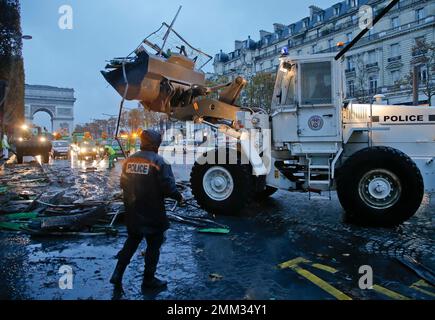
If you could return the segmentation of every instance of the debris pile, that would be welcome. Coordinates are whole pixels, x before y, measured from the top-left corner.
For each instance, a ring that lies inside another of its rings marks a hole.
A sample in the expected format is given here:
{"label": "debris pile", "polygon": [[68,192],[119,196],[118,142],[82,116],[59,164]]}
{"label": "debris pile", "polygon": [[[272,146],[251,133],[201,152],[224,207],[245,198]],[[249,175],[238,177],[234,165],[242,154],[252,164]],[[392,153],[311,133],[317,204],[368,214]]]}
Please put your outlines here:
{"label": "debris pile", "polygon": [[[98,170],[90,170],[85,172],[67,167],[45,166],[35,162],[27,165],[7,165],[2,167],[0,171],[0,230],[7,231],[18,231],[34,236],[72,236],[117,235],[117,229],[115,223],[120,222],[125,211],[119,186],[119,176],[115,174],[108,174]],[[171,221],[191,226],[201,233],[218,234],[226,234],[230,232],[228,226],[220,224],[209,217],[196,203],[193,198],[189,199],[190,191],[189,184],[184,182],[178,182],[177,186],[187,199],[181,209],[174,200],[166,200],[167,215]]]}
{"label": "debris pile", "polygon": [[[118,232],[113,226],[114,217],[118,217],[123,208],[119,192],[110,194],[106,198],[96,199],[92,197],[85,197],[87,189],[91,188],[93,184],[82,184],[84,177],[76,176],[67,168],[63,168],[62,172],[42,166],[37,163],[31,163],[24,166],[10,165],[3,166],[0,172],[0,230],[13,231],[20,231],[35,236],[95,235],[105,234],[114,235]],[[80,188],[86,190],[80,193]]]}

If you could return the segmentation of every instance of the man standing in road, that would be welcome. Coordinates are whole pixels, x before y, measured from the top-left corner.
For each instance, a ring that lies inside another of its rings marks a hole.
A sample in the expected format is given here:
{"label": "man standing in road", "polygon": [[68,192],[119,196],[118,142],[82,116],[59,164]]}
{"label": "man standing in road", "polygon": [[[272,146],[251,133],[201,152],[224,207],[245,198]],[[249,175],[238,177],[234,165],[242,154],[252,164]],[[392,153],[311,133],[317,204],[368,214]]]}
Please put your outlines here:
{"label": "man standing in road", "polygon": [[105,155],[107,155],[109,163],[109,165],[108,169],[112,169],[114,167],[114,163],[116,156],[116,151],[110,146],[106,145],[104,148],[105,152]]}
{"label": "man standing in road", "polygon": [[122,284],[122,277],[127,266],[142,240],[146,238],[147,246],[145,257],[145,266],[142,289],[156,289],[165,287],[167,283],[154,277],[159,259],[161,245],[164,241],[164,233],[169,227],[169,222],[165,211],[164,198],[168,197],[176,199],[179,203],[183,202],[183,197],[177,189],[171,167],[158,153],[158,149],[161,143],[161,135],[153,130],[146,130],[141,133],[141,150],[124,161],[121,178],[121,187],[123,191],[126,210],[126,222],[128,233],[128,237],[122,249],[118,254],[118,262],[110,282],[119,288]]}
{"label": "man standing in road", "polygon": [[8,138],[6,134],[7,133],[4,133],[2,138],[1,145],[3,154],[3,158],[4,160],[8,160],[9,158],[9,152],[10,146],[8,142]]}

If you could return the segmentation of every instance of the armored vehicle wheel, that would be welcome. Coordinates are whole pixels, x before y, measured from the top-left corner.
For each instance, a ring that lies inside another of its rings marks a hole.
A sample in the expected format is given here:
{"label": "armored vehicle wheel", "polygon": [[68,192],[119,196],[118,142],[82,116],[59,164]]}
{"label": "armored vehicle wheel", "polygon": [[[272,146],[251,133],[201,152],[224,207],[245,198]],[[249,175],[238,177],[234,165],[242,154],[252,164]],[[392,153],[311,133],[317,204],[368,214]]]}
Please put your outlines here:
{"label": "armored vehicle wheel", "polygon": [[216,214],[227,215],[237,215],[250,201],[254,194],[255,183],[251,171],[250,165],[234,164],[201,164],[196,162],[192,169],[191,176],[191,183],[192,193],[200,206],[208,212]]}
{"label": "armored vehicle wheel", "polygon": [[337,191],[340,202],[351,220],[361,225],[389,227],[399,225],[414,215],[421,203],[424,192],[423,178],[416,164],[405,154],[395,149],[387,147],[372,147],[360,151],[351,156],[337,172]]}
{"label": "armored vehicle wheel", "polygon": [[23,162],[23,154],[19,152],[17,152],[16,156],[17,162],[18,164],[22,164]]}
{"label": "armored vehicle wheel", "polygon": [[49,153],[46,153],[42,154],[41,159],[42,157],[42,163],[49,163],[50,155]]}

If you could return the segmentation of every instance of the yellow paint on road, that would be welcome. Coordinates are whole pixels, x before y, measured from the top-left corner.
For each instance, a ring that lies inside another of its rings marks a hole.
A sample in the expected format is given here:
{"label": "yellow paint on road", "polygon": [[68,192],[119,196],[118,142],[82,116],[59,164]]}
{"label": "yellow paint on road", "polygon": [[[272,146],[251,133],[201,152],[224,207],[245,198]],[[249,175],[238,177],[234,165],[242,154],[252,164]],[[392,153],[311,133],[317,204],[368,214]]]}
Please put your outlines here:
{"label": "yellow paint on road", "polygon": [[428,288],[426,289],[433,288],[431,289],[435,288],[423,280],[419,280],[411,285],[410,288],[411,288],[432,297],[435,297],[435,293],[422,288]]}
{"label": "yellow paint on road", "polygon": [[411,300],[411,299],[398,293],[378,285],[373,285],[373,290],[386,296],[392,299],[397,300]]}
{"label": "yellow paint on road", "polygon": [[334,273],[338,272],[338,270],[332,267],[325,265],[317,263],[315,263],[311,265],[313,266],[311,267],[314,267],[318,269],[323,270],[330,273]]}
{"label": "yellow paint on road", "polygon": [[336,298],[336,299],[341,300],[352,300],[352,298],[348,296],[325,281],[308,271],[296,265],[289,267],[300,275],[307,279],[320,288]]}
{"label": "yellow paint on road", "polygon": [[309,264],[316,268],[332,273],[336,273],[338,270],[329,266],[317,263],[311,264],[311,261],[306,259],[302,257],[299,257],[280,264],[277,266],[282,269],[289,268],[308,280],[337,299],[340,300],[352,300],[352,298],[348,296],[322,279],[318,277],[309,271],[300,267],[299,264],[306,263],[304,264]]}
{"label": "yellow paint on road", "polygon": [[301,263],[308,263],[312,262],[304,258],[300,257],[297,258],[293,259],[283,263],[279,264],[278,267],[282,269],[289,268],[293,266],[297,265]]}

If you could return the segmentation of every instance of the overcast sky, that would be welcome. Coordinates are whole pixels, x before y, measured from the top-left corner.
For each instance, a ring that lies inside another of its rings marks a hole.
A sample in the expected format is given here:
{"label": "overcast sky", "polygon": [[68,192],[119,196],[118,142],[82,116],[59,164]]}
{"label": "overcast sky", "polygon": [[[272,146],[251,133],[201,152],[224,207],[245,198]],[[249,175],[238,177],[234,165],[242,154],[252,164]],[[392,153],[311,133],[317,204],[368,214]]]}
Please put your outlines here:
{"label": "overcast sky", "polygon": [[[175,14],[179,5],[184,6],[175,25],[175,29],[192,44],[213,56],[221,49],[227,52],[234,50],[234,40],[245,40],[249,35],[256,41],[259,37],[259,30],[263,29],[271,31],[275,22],[287,24],[297,21],[309,15],[309,6],[313,4],[325,8],[339,1],[323,0],[301,0],[297,1],[283,0],[163,0],[157,1],[137,0],[22,0],[22,25],[23,33],[33,36],[32,40],[25,41],[24,48],[26,83],[74,88],[77,101],[75,105],[75,123],[82,123],[94,118],[105,118],[101,113],[116,114],[119,106],[120,96],[105,82],[100,73],[107,60],[114,57],[125,56],[133,50],[145,36],[160,26],[163,21],[169,22]],[[70,5],[73,10],[73,30],[61,30],[58,26],[58,21],[61,16],[58,12],[61,5]],[[206,70],[213,71],[211,62]]]}

